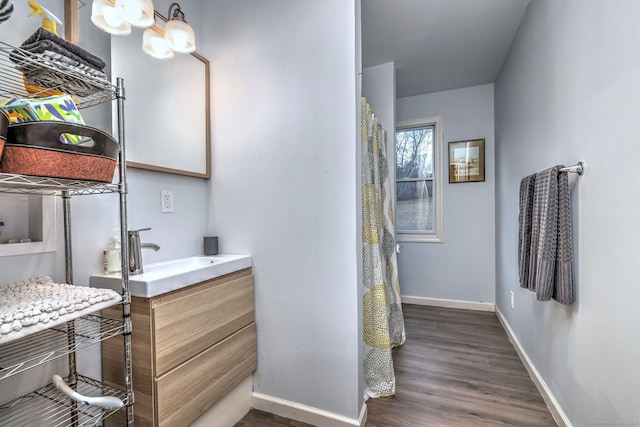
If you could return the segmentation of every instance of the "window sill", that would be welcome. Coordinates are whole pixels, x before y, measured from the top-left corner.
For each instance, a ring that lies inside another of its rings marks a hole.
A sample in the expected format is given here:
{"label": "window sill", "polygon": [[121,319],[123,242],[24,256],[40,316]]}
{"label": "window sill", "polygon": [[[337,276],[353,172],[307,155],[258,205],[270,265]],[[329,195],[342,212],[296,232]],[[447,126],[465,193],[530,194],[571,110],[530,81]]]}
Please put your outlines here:
{"label": "window sill", "polygon": [[443,243],[442,237],[435,234],[396,234],[396,242],[403,242],[407,243],[409,242],[420,243]]}

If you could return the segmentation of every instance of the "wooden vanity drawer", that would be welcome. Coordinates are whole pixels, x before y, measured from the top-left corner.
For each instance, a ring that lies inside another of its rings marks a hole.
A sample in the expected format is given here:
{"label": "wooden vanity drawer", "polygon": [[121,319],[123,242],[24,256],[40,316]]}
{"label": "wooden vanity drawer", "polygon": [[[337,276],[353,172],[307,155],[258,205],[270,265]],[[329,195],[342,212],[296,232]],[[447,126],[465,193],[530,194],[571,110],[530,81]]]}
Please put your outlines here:
{"label": "wooden vanity drawer", "polygon": [[256,329],[255,322],[251,324],[160,377],[156,379],[157,413],[158,425],[182,427],[191,423],[207,409],[223,397],[256,369],[257,360],[256,339]]}
{"label": "wooden vanity drawer", "polygon": [[[131,307],[132,322],[133,384],[135,395],[134,414],[136,427],[186,426],[246,378],[256,367],[256,327],[254,321],[253,277],[249,268],[152,298],[133,297]],[[103,342],[103,380],[109,384],[122,387],[123,358],[122,337],[116,337]],[[105,420],[105,427],[119,427],[124,425],[124,410],[120,411]],[[103,310],[103,315],[119,319],[121,315],[121,306]]]}
{"label": "wooden vanity drawer", "polygon": [[214,279],[186,289],[160,297],[152,299],[153,326],[155,346],[156,368],[156,379],[175,367],[254,321],[254,300],[253,277],[248,269],[218,279]]}

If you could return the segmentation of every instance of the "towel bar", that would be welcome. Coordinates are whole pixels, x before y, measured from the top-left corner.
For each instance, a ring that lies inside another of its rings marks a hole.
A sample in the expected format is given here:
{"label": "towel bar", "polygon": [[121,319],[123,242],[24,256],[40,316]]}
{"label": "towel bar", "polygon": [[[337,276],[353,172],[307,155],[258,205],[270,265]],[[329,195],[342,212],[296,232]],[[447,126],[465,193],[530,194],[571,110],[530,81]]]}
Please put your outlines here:
{"label": "towel bar", "polygon": [[585,164],[581,161],[575,165],[567,167],[562,168],[558,171],[563,172],[577,173],[579,175],[583,175],[585,168]]}

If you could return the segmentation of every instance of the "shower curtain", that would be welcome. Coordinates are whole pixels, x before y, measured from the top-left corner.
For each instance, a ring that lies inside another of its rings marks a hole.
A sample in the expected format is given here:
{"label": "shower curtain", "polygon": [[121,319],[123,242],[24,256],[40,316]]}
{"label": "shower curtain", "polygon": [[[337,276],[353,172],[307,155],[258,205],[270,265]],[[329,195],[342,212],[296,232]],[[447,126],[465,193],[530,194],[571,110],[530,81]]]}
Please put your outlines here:
{"label": "shower curtain", "polygon": [[362,196],[363,286],[364,284],[363,305],[364,373],[366,385],[365,396],[372,397],[389,396],[395,394],[395,377],[391,349],[405,342],[404,322],[401,305],[395,246],[393,207],[388,174],[387,149],[387,134],[371,111],[366,99],[362,98],[361,130],[362,150],[361,154]]}

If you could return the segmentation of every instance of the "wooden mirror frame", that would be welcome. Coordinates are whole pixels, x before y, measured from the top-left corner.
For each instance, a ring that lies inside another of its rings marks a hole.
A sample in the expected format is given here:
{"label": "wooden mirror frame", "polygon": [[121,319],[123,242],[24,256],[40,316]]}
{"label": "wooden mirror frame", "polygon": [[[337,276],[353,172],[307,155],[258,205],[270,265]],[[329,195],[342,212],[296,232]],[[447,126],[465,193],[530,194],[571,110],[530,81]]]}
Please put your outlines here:
{"label": "wooden mirror frame", "polygon": [[[209,60],[195,52],[190,54],[196,59],[203,63],[205,79],[204,84],[204,121],[205,149],[206,163],[204,172],[190,170],[176,169],[169,167],[157,165],[140,161],[127,161],[127,166],[136,168],[188,176],[203,178],[207,179],[211,177],[211,135],[210,96],[210,69]],[[65,39],[74,43],[78,44],[78,0],[64,0],[64,17]],[[167,22],[167,18],[155,11],[155,18]]]}

